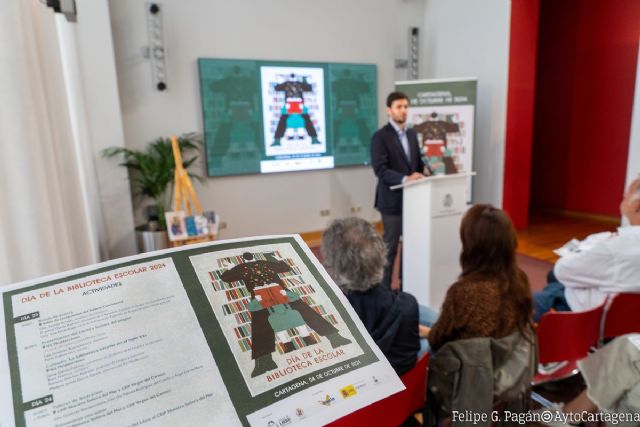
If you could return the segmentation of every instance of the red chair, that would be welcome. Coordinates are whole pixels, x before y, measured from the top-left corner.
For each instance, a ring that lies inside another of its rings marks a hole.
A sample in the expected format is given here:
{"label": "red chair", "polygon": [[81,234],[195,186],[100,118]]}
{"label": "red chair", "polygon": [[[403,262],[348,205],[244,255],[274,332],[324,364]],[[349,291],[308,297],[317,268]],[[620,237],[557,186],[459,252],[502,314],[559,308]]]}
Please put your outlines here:
{"label": "red chair", "polygon": [[590,350],[597,345],[600,335],[600,326],[605,304],[590,310],[581,312],[550,312],[543,315],[537,329],[538,351],[538,360],[540,364],[548,364],[554,362],[561,362],[552,370],[546,371],[539,366],[538,371],[532,381],[532,385],[563,379],[577,373],[577,361],[587,356]]}
{"label": "red chair", "polygon": [[620,293],[614,297],[609,306],[605,311],[602,338],[604,339],[611,338],[630,333],[636,333],[640,332],[640,294],[626,293]]}
{"label": "red chair", "polygon": [[429,359],[429,354],[427,353],[418,361],[413,369],[401,376],[401,379],[407,389],[390,396],[328,424],[328,426],[334,427],[369,426],[367,425],[395,427],[400,425],[415,413],[421,411],[424,405],[426,394],[427,370]]}

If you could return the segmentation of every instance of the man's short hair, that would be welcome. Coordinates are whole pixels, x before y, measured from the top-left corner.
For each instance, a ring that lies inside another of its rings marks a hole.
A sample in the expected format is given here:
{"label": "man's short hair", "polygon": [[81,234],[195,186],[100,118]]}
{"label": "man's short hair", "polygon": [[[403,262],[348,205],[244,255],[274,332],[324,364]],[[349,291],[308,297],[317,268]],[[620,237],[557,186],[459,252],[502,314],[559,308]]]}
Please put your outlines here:
{"label": "man's short hair", "polygon": [[342,289],[356,291],[366,291],[379,283],[383,277],[383,271],[386,260],[386,249],[383,241],[372,225],[363,219],[354,217],[334,220],[325,231],[323,235],[321,251],[324,259],[323,264],[331,276]]}
{"label": "man's short hair", "polygon": [[394,91],[389,94],[386,101],[386,105],[390,108],[393,102],[399,100],[405,100],[409,101],[409,99],[407,95],[402,92]]}

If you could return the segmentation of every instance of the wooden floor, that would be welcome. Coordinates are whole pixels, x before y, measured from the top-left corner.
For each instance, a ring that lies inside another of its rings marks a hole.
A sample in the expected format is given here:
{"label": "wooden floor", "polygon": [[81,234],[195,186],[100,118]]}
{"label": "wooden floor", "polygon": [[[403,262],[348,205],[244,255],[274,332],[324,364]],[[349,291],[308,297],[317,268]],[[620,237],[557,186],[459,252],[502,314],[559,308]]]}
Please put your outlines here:
{"label": "wooden floor", "polygon": [[518,232],[518,253],[540,260],[554,263],[559,257],[552,251],[574,238],[581,240],[590,234],[605,231],[615,231],[617,227],[616,220],[609,220],[588,218],[571,215],[551,214],[547,213],[543,214],[538,213],[530,217],[528,228]]}
{"label": "wooden floor", "polygon": [[[618,225],[616,219],[597,219],[578,216],[553,213],[537,213],[530,216],[529,227],[518,232],[518,253],[542,261],[553,263],[559,258],[552,251],[560,247],[573,238],[582,239],[591,234],[603,231],[615,231]],[[310,247],[320,246],[322,237],[322,231],[302,233],[300,234]],[[375,225],[379,232],[382,233],[382,224],[378,222]]]}

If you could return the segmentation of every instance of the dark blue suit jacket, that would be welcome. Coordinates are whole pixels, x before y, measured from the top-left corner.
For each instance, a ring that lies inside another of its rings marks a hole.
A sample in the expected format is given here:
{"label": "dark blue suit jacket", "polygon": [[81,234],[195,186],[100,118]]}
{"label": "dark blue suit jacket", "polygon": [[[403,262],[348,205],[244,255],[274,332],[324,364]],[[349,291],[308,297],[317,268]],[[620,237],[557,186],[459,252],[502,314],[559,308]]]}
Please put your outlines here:
{"label": "dark blue suit jacket", "polygon": [[371,144],[371,159],[374,172],[378,179],[375,201],[375,206],[382,214],[393,215],[401,215],[403,203],[402,198],[402,190],[390,190],[389,187],[400,184],[403,178],[415,172],[423,173],[424,165],[419,150],[418,140],[415,132],[411,129],[407,129],[407,138],[409,143],[410,155],[408,160],[396,131],[390,123],[373,133]]}

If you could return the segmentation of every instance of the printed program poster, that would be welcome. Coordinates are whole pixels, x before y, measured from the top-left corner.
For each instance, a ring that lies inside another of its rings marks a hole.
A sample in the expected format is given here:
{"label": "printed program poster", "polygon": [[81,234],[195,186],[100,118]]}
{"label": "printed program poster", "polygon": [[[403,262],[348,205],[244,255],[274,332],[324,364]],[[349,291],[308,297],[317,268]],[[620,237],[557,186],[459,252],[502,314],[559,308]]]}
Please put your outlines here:
{"label": "printed program poster", "polygon": [[[15,422],[16,426],[140,425],[151,421],[171,425],[201,425],[213,417],[228,421],[236,419],[226,391],[218,386],[221,379],[189,301],[173,260],[169,257],[106,270],[102,269],[5,293],[3,297],[12,386],[2,390],[13,390],[14,419],[2,419],[2,426]],[[186,352],[175,352],[178,347]]]}
{"label": "printed program poster", "polygon": [[2,288],[2,311],[0,326],[0,426],[57,426],[228,425],[232,426],[323,425],[403,389],[403,385],[368,334],[347,301],[299,236],[273,236],[210,243],[156,252],[100,264],[38,280]]}

